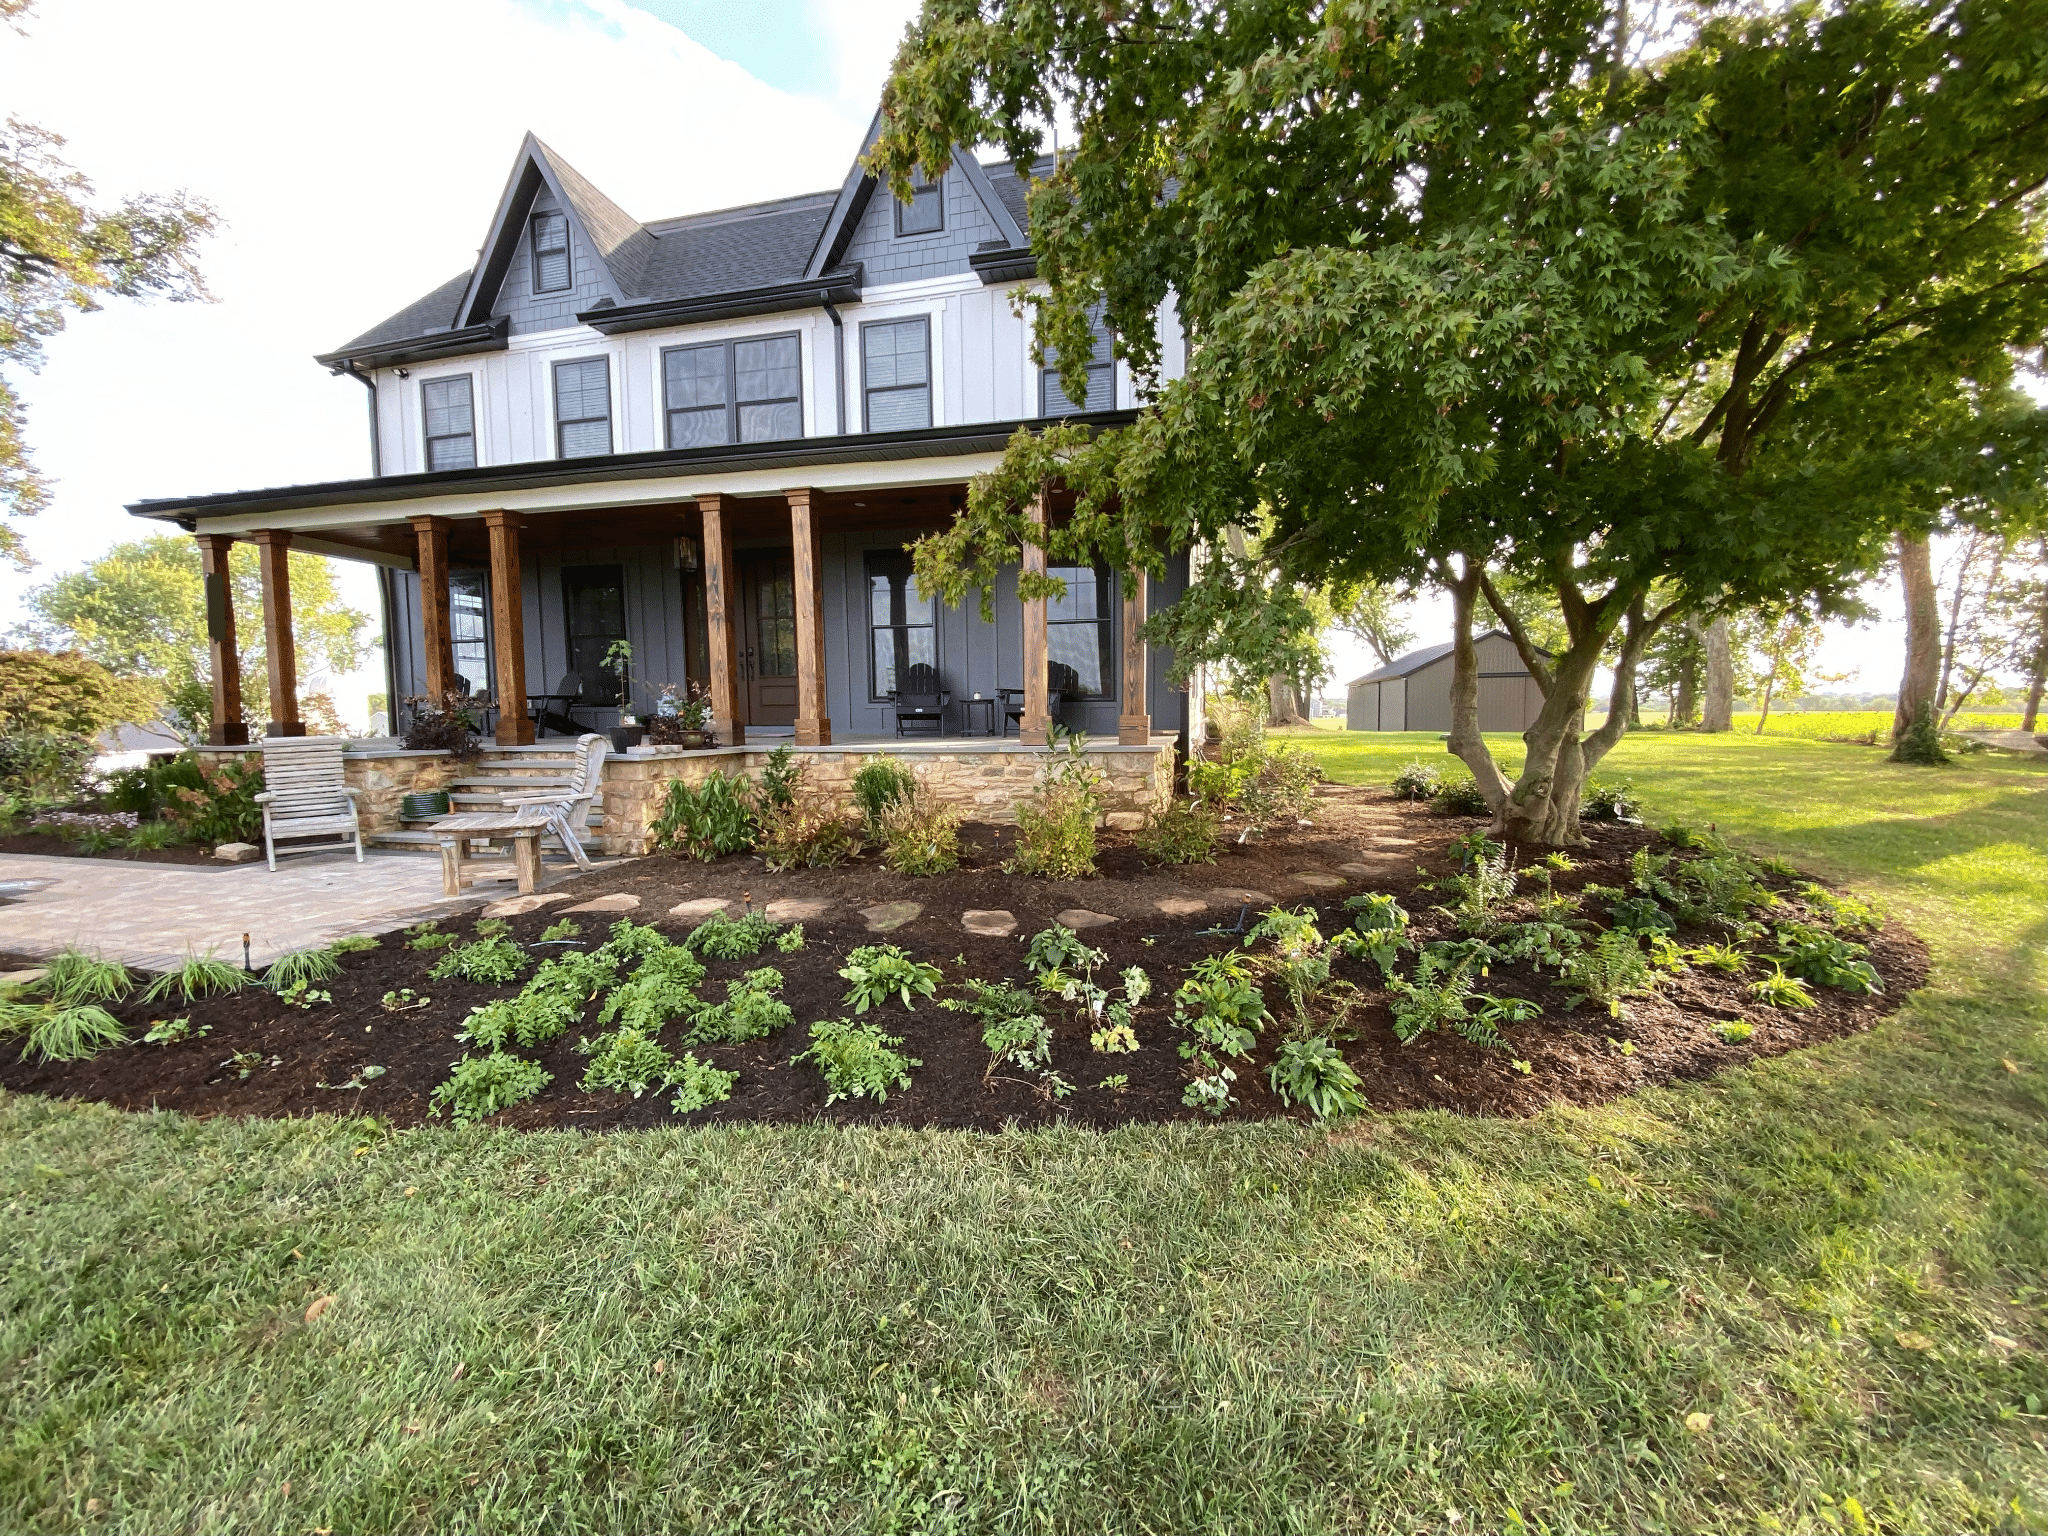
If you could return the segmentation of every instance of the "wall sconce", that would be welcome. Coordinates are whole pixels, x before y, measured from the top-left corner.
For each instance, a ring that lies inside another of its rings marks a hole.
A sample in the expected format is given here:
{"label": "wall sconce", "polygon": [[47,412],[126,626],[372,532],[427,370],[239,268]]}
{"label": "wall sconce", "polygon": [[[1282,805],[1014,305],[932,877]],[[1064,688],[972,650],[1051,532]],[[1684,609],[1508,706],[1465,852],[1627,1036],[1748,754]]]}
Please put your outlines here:
{"label": "wall sconce", "polygon": [[676,553],[677,565],[680,570],[693,573],[700,569],[700,555],[697,541],[687,536],[681,536],[676,539]]}

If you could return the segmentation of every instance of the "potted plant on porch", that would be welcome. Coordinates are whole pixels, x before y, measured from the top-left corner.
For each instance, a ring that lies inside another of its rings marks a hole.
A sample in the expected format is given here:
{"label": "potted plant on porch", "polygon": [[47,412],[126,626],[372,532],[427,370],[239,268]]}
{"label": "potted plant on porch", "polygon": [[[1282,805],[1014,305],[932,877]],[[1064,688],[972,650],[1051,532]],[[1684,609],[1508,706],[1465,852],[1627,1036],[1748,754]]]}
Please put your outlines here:
{"label": "potted plant on porch", "polygon": [[651,744],[677,746],[689,749],[703,749],[715,744],[709,725],[710,702],[707,691],[701,683],[690,684],[686,689],[672,683],[663,686],[655,700],[655,713],[647,725],[648,739]]}
{"label": "potted plant on porch", "polygon": [[620,723],[608,731],[613,749],[622,754],[641,743],[646,731],[632,712],[632,681],[630,673],[633,651],[629,641],[621,639],[612,642],[605,653],[602,662],[603,669],[617,673]]}

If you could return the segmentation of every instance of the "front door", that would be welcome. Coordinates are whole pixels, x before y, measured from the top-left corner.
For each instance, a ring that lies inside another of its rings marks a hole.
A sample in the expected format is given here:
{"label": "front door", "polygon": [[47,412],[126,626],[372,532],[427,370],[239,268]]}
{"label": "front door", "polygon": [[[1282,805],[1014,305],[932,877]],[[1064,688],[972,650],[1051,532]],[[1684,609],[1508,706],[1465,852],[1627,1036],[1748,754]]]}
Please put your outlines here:
{"label": "front door", "polygon": [[740,646],[741,707],[745,723],[753,725],[789,725],[794,723],[798,704],[793,552],[786,549],[742,553],[739,558],[742,604]]}

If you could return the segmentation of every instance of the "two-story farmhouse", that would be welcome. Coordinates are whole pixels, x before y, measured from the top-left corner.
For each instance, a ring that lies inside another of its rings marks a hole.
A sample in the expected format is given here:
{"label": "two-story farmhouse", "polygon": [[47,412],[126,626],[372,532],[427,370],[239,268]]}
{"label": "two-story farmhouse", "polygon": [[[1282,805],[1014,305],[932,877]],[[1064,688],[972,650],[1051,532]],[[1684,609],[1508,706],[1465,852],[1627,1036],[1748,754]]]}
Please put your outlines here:
{"label": "two-story farmhouse", "polygon": [[[1131,379],[1102,339],[1082,402],[1030,359],[1029,320],[1012,298],[1035,280],[1020,181],[1007,164],[983,166],[967,153],[902,202],[858,163],[839,188],[738,208],[640,223],[530,135],[522,145],[475,264],[318,361],[368,390],[373,475],[365,479],[136,503],[130,511],[192,531],[216,577],[235,539],[260,546],[275,735],[301,734],[289,627],[288,548],[376,563],[381,569],[391,695],[489,694],[499,746],[526,745],[568,676],[576,725],[599,729],[651,704],[602,665],[615,640],[631,642],[633,685],[702,682],[723,744],[782,738],[813,748],[890,730],[889,697],[914,665],[931,666],[951,698],[939,727],[950,738],[1005,723],[975,698],[1023,689],[1020,745],[1043,744],[1049,718],[1136,747],[1186,730],[1186,706],[1135,634],[1150,604],[1172,599],[1185,579],[1184,558],[1152,592],[1107,570],[1065,569],[1066,599],[1020,604],[1009,572],[990,624],[970,607],[947,611],[915,589],[906,543],[948,522],[1017,427],[1056,418],[1120,424],[1136,407]],[[244,743],[227,585],[209,580],[214,659],[214,742]],[[1169,371],[1178,372],[1183,350],[1170,313],[1162,316]]]}

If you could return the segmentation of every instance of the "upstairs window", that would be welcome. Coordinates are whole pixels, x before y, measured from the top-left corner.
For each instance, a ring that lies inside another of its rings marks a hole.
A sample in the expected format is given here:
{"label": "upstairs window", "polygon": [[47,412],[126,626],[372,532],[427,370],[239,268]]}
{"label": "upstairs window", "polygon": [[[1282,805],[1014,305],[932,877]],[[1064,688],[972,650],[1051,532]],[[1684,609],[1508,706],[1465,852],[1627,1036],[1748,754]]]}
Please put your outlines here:
{"label": "upstairs window", "polygon": [[557,450],[560,459],[609,454],[612,450],[607,359],[597,358],[554,364]]}
{"label": "upstairs window", "polygon": [[531,219],[531,231],[534,292],[541,293],[564,291],[572,285],[567,220],[560,212],[540,212]]}
{"label": "upstairs window", "polygon": [[426,470],[430,471],[475,468],[476,460],[471,375],[423,381],[422,390]]}
{"label": "upstairs window", "polygon": [[1078,403],[1070,399],[1060,384],[1060,372],[1053,359],[1041,371],[1041,416],[1062,417],[1080,412],[1112,409],[1115,403],[1113,341],[1098,309],[1091,314],[1092,345],[1087,365],[1086,398]]}
{"label": "upstairs window", "polygon": [[1066,582],[1066,596],[1047,602],[1048,657],[1056,683],[1069,698],[1108,698],[1112,692],[1110,684],[1115,675],[1111,575],[1105,567],[1048,566],[1048,574]]}
{"label": "upstairs window", "polygon": [[925,316],[901,321],[869,323],[862,328],[863,382],[867,431],[882,431],[924,428],[932,425],[929,353],[929,321]]}
{"label": "upstairs window", "polygon": [[607,667],[604,660],[612,645],[626,636],[622,564],[563,567],[562,574],[568,669],[582,682],[582,702],[601,708],[620,705],[619,677],[615,667]]}
{"label": "upstairs window", "polygon": [[798,336],[790,335],[672,349],[663,353],[664,385],[668,447],[687,448],[788,439],[802,436],[800,352]]}
{"label": "upstairs window", "polygon": [[913,187],[909,201],[897,200],[895,207],[895,232],[898,237],[932,234],[944,230],[943,183],[932,183]]}

